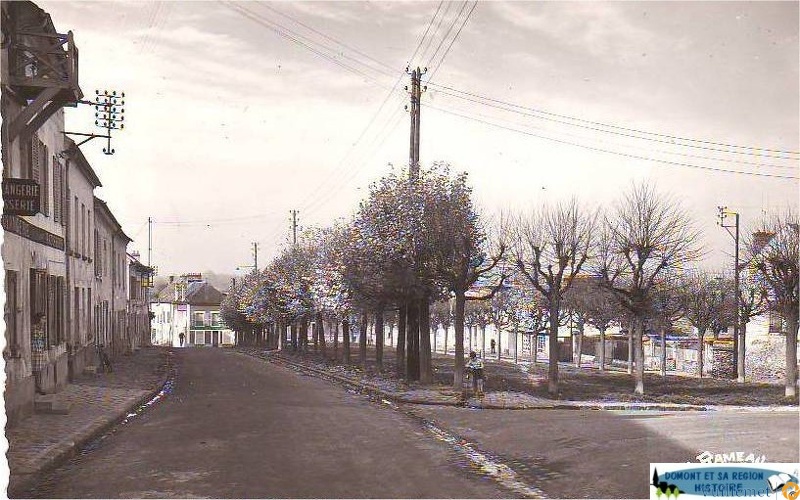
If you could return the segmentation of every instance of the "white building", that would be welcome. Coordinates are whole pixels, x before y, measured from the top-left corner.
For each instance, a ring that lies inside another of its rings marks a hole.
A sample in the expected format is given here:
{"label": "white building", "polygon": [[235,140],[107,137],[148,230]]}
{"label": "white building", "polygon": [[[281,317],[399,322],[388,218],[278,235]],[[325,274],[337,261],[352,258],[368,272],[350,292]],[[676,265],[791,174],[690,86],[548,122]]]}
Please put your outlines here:
{"label": "white building", "polygon": [[226,346],[235,344],[235,333],[224,324],[220,309],[224,295],[210,284],[204,281],[200,274],[188,274],[177,278],[172,276],[168,285],[156,295],[151,302],[150,309],[154,316],[151,325],[152,344],[180,347],[182,333],[184,346]]}

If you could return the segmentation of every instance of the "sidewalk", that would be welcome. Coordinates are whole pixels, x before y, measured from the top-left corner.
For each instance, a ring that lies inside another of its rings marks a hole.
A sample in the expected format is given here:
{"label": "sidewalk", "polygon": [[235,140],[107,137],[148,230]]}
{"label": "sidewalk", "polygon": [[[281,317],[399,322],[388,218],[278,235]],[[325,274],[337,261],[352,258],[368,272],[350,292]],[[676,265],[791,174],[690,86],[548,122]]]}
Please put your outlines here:
{"label": "sidewalk", "polygon": [[116,424],[134,415],[134,411],[159,394],[174,369],[173,354],[169,348],[146,347],[131,355],[120,356],[113,361],[113,373],[83,374],[57,394],[37,397],[37,401],[48,401],[53,403],[53,408],[67,414],[36,412],[11,429],[6,429],[6,435],[9,445],[7,456],[9,471],[8,496],[22,491],[40,477],[41,473],[62,463]]}
{"label": "sidewalk", "polygon": [[[459,406],[477,409],[495,409],[516,410],[541,409],[616,410],[686,411],[718,411],[722,410],[755,411],[797,410],[797,406],[784,406],[778,405],[754,406],[676,403],[651,401],[589,400],[557,400],[513,390],[488,390],[483,398],[469,397],[465,399],[461,392],[442,384],[426,387],[410,386],[390,376],[383,376],[373,373],[365,374],[356,366],[331,365],[309,357],[276,351],[266,351],[256,348],[239,348],[240,352],[302,372],[344,385],[350,390],[369,394],[374,397],[395,403],[447,406]],[[504,376],[514,376],[521,383],[532,376],[517,368],[509,367]],[[568,366],[567,371],[579,370]]]}

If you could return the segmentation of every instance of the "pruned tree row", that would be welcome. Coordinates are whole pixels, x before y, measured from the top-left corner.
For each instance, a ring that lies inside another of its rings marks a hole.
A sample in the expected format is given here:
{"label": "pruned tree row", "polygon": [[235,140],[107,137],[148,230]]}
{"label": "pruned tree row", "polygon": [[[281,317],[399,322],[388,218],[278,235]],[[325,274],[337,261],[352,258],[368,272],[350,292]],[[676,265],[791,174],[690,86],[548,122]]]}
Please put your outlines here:
{"label": "pruned tree row", "polygon": [[[438,163],[410,178],[406,171],[393,171],[370,186],[369,193],[349,221],[327,228],[310,230],[263,268],[235,281],[222,306],[224,319],[238,333],[239,343],[325,353],[342,363],[367,363],[368,329],[375,328],[375,365],[383,371],[386,326],[394,334],[396,372],[408,381],[433,382],[431,331],[452,329],[455,349],[453,387],[460,390],[463,381],[465,346],[486,353],[486,328],[547,334],[549,349],[548,392],[558,395],[559,328],[569,323],[577,325],[578,345],[575,363],[581,367],[581,343],[586,325],[600,331],[599,369],[606,369],[606,331],[615,326],[629,331],[629,363],[635,393],[644,394],[644,335],[656,335],[660,343],[662,375],[666,375],[666,339],[680,321],[691,323],[697,333],[698,375],[703,376],[703,344],[707,335],[717,336],[738,320],[742,327],[739,358],[744,359],[744,325],[754,316],[769,310],[781,315],[787,324],[786,396],[796,395],[798,304],[798,216],[791,211],[762,221],[752,240],[746,243],[738,312],[735,308],[735,288],[729,275],[696,269],[702,253],[699,231],[677,201],[647,184],[634,184],[608,209],[589,208],[573,200],[491,220],[476,210],[466,173],[452,173],[448,165]],[[351,359],[351,334],[359,338],[358,360]],[[465,340],[466,324],[481,331]],[[445,348],[452,343],[445,333]],[[496,345],[498,360],[502,346]]]}

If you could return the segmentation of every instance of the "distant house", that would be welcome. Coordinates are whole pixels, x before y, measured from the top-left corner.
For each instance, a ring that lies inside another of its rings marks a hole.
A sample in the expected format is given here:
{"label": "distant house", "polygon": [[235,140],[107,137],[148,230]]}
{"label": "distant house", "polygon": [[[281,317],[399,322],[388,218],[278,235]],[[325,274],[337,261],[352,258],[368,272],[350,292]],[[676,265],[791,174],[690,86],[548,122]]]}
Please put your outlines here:
{"label": "distant house", "polygon": [[181,346],[181,333],[183,334],[184,346],[226,346],[235,344],[235,333],[224,324],[220,309],[224,294],[207,282],[198,274],[187,274],[179,277],[171,276],[169,284],[154,297],[149,307],[154,316],[151,325],[151,335],[152,343],[158,345]]}
{"label": "distant house", "polygon": [[134,350],[150,344],[150,331],[149,308],[147,297],[150,278],[153,270],[139,261],[139,253],[127,254],[128,260],[128,273],[129,277],[127,315],[127,341],[130,345],[130,349]]}

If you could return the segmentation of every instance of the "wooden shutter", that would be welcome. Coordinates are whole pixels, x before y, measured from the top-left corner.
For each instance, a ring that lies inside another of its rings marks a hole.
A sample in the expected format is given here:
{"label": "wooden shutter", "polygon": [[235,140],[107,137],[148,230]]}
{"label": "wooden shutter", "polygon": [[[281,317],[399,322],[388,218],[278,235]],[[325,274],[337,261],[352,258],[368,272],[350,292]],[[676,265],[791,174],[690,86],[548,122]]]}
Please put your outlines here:
{"label": "wooden shutter", "polygon": [[41,162],[41,199],[42,213],[46,216],[50,216],[50,178],[51,180],[49,165],[48,147],[44,143],[40,142],[40,147],[39,158]]}
{"label": "wooden shutter", "polygon": [[53,174],[53,218],[55,223],[60,223],[62,219],[62,189],[63,187],[62,183],[61,166],[56,156],[52,156]]}
{"label": "wooden shutter", "polygon": [[5,291],[6,295],[5,308],[5,316],[6,338],[7,345],[12,349],[19,349],[19,344],[17,325],[17,309],[18,305],[17,294],[18,286],[17,288],[18,277],[17,272],[12,270],[5,270]]}
{"label": "wooden shutter", "polygon": [[29,163],[30,171],[29,169],[30,178],[38,183],[40,180],[39,145],[40,142],[37,136],[32,136],[29,143]]}

